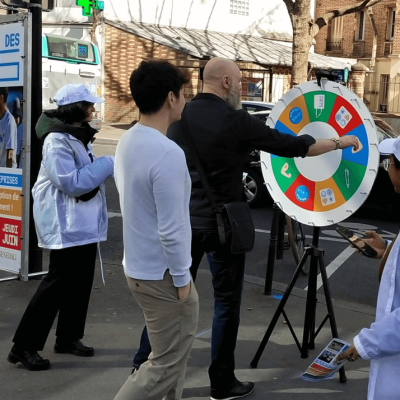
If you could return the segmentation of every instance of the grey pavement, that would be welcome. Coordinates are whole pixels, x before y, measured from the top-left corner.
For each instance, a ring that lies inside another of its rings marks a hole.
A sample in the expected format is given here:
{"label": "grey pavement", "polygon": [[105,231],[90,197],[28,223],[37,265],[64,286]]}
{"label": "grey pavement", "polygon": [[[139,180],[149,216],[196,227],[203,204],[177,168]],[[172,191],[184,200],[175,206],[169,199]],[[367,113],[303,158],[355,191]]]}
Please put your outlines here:
{"label": "grey pavement", "polygon": [[[103,287],[98,264],[88,314],[84,342],[95,347],[95,356],[91,358],[79,358],[70,354],[54,354],[55,328],[51,331],[42,355],[51,360],[51,369],[47,371],[31,372],[22,367],[7,363],[6,358],[11,345],[11,340],[21,316],[38,285],[39,280],[0,282],[0,400],[21,400],[112,399],[130,374],[132,359],[138,344],[143,325],[142,313],[129,292],[120,260],[103,260],[106,283]],[[241,321],[236,352],[236,375],[239,380],[250,380],[256,383],[255,391],[249,396],[249,400],[325,399],[336,400],[339,394],[342,400],[366,400],[369,363],[363,360],[346,364],[347,383],[340,383],[338,373],[333,380],[311,383],[298,379],[331,338],[329,323],[325,324],[315,341],[315,349],[310,351],[309,359],[302,359],[287,325],[281,315],[257,367],[251,369],[250,364],[286,287],[274,281],[272,296],[264,296],[264,280],[246,274],[241,312]],[[213,296],[210,273],[207,269],[200,269],[196,284],[200,299],[200,315],[198,332],[188,364],[183,399],[209,399],[209,383],[207,370],[210,362],[210,340],[213,306]],[[360,329],[372,323],[375,310],[370,307],[333,299],[340,339],[351,341]],[[301,342],[302,336],[307,292],[294,288],[284,310]],[[96,146],[114,146],[125,129],[105,126],[98,135]],[[317,327],[327,313],[323,296],[318,295]],[[71,287],[71,297],[75,293]]]}

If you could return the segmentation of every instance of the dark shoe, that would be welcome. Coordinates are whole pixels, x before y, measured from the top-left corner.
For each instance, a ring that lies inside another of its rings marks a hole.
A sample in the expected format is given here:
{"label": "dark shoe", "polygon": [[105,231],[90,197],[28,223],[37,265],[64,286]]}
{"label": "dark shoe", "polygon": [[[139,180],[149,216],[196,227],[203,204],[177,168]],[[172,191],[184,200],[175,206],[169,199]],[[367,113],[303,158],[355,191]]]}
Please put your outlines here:
{"label": "dark shoe", "polygon": [[66,353],[70,353],[76,356],[85,357],[91,357],[94,355],[94,351],[93,347],[87,346],[86,346],[79,340],[71,343],[65,344],[57,343],[56,341],[54,348],[55,353],[59,353],[63,354]]}
{"label": "dark shoe", "polygon": [[134,366],[133,366],[132,370],[131,375],[138,371],[138,367]]}
{"label": "dark shoe", "polygon": [[50,368],[50,361],[47,359],[43,359],[36,351],[20,350],[14,345],[8,355],[7,360],[9,363],[15,364],[19,362],[23,364],[28,370],[37,371],[46,370]]}
{"label": "dark shoe", "polygon": [[236,380],[232,387],[228,390],[223,390],[211,389],[211,393],[210,400],[230,400],[238,398],[244,397],[252,393],[254,389],[254,382],[241,382]]}

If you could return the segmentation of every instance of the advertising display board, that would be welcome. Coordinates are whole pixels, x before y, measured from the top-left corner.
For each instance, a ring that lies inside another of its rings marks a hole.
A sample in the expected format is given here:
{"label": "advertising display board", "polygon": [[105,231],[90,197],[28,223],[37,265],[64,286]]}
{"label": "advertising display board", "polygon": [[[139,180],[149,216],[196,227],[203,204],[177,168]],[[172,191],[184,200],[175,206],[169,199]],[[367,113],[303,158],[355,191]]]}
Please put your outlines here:
{"label": "advertising display board", "polygon": [[9,87],[16,86],[23,86],[24,74],[23,75],[24,57],[24,27],[22,22],[18,22],[11,24],[5,24],[0,27],[0,85]]}
{"label": "advertising display board", "polygon": [[21,260],[22,212],[22,170],[11,168],[0,168],[0,263],[1,269],[18,274],[21,266]]}
{"label": "advertising display board", "polygon": [[1,115],[7,110],[7,118],[14,118],[16,130],[9,124],[0,125],[0,152],[10,148],[8,143],[13,143],[13,151],[17,156],[17,164],[10,168],[6,168],[6,165],[0,165],[0,269],[18,275],[24,280],[28,280],[29,225],[30,189],[30,174],[31,90],[31,45],[30,41],[32,26],[32,16],[28,13],[19,13],[0,17],[0,87],[7,88],[7,95],[6,108],[2,105]]}
{"label": "advertising display board", "polygon": [[341,84],[321,79],[321,87],[314,81],[307,82],[292,89],[275,105],[267,121],[267,125],[289,135],[310,135],[316,139],[340,138],[346,135],[355,135],[359,141],[359,149],[355,151],[351,148],[336,150],[316,157],[294,158],[285,158],[262,152],[261,156],[263,176],[273,199],[286,214],[299,222],[313,226],[325,226],[337,223],[351,216],[365,201],[371,189],[378,172],[379,162],[378,139],[374,122],[370,113],[360,98]]}

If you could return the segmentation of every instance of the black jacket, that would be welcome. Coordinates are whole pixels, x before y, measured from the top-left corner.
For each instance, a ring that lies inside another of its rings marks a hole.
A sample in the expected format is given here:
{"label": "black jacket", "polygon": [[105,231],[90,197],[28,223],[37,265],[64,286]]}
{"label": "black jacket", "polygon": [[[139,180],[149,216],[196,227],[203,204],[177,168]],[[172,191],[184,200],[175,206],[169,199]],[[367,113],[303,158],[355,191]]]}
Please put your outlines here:
{"label": "black jacket", "polygon": [[[283,134],[276,130],[270,128],[244,110],[234,110],[221,98],[213,94],[203,93],[195,96],[185,107],[184,111],[191,134],[211,190],[218,204],[243,200],[242,174],[246,156],[249,149],[259,149],[283,157],[304,157],[315,140],[310,135],[304,135],[297,137],[287,134]],[[169,126],[167,136],[178,144],[185,152],[188,167],[192,181],[192,190],[190,204],[190,210],[192,229],[216,229],[215,217],[190,154],[181,130],[181,122],[177,121]]]}

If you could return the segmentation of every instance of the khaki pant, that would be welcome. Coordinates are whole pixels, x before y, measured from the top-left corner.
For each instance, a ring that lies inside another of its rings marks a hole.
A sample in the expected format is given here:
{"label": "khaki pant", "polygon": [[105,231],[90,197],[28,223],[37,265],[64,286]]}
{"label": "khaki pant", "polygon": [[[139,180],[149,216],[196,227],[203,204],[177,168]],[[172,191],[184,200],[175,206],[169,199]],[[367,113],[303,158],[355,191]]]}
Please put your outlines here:
{"label": "khaki pant", "polygon": [[171,275],[166,271],[163,281],[148,281],[138,280],[127,277],[129,287],[137,302],[143,311],[152,349],[148,361],[141,365],[140,369],[129,377],[118,393],[114,400],[159,400],[163,399],[170,400],[177,400],[181,398],[187,362],[197,329],[199,311],[198,294],[192,281],[191,290],[187,299],[180,301],[177,294],[177,289],[173,284]]}

